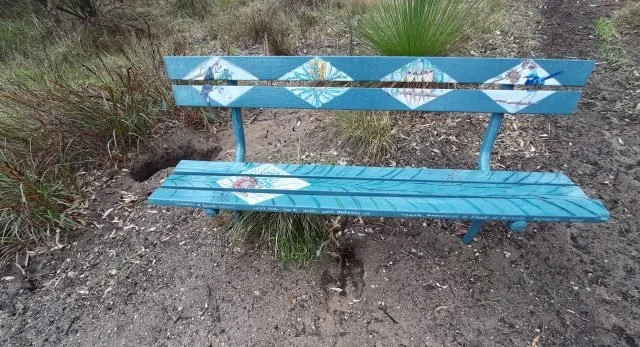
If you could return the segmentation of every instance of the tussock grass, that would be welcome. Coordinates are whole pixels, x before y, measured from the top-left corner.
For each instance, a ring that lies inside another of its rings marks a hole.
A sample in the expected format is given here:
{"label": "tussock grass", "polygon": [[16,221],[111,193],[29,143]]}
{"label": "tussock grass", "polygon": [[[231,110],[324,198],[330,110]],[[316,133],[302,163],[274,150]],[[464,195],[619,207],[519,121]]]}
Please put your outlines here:
{"label": "tussock grass", "polygon": [[341,140],[344,147],[352,148],[357,153],[361,154],[364,159],[376,163],[391,155],[395,152],[393,129],[393,123],[389,112],[381,112],[359,111],[357,112],[344,112],[339,114],[339,119],[337,129],[338,136]]}
{"label": "tussock grass", "polygon": [[216,7],[216,0],[174,0],[173,4],[173,8],[179,12],[189,17],[200,19],[204,19],[212,15]]}
{"label": "tussock grass", "polygon": [[[226,45],[237,44],[249,40],[255,43],[267,44],[265,49],[269,55],[291,55],[295,47],[296,35],[300,32],[295,8],[287,7],[283,0],[256,0],[244,6],[234,6],[227,10],[216,24],[215,31],[223,40],[228,41]],[[314,20],[311,18],[307,18],[307,21]],[[307,25],[313,25],[308,21]]]}
{"label": "tussock grass", "polygon": [[[9,15],[2,12],[0,24],[0,60],[4,60],[0,75],[0,247],[3,251],[12,245],[52,241],[50,236],[70,230],[75,225],[68,211],[71,197],[79,193],[75,180],[77,170],[115,160],[122,160],[146,138],[172,105],[168,83],[164,77],[160,48],[149,25],[147,35],[141,36],[126,22],[127,18],[141,18],[138,14],[121,6],[96,8],[96,13],[79,2],[58,2],[64,8],[54,20],[40,7],[17,6]],[[127,15],[117,15],[122,10]]]}
{"label": "tussock grass", "polygon": [[231,229],[231,239],[233,243],[262,243],[268,246],[274,257],[279,258],[284,264],[291,263],[303,265],[316,259],[322,254],[322,250],[330,246],[335,242],[325,216],[318,215],[285,213],[242,212],[238,220]]}
{"label": "tussock grass", "polygon": [[436,56],[443,55],[450,51],[474,30],[484,27],[493,19],[495,14],[499,12],[501,2],[492,0],[461,0],[457,1],[443,0],[389,0],[380,2],[368,15],[364,16],[358,30],[374,50],[383,55],[400,56]]}
{"label": "tussock grass", "polygon": [[72,218],[67,215],[68,208],[72,205],[71,195],[65,187],[62,180],[54,175],[56,170],[50,168],[38,174],[39,170],[32,157],[26,157],[5,145],[0,146],[0,267],[12,245],[38,243],[49,238],[53,235],[59,234],[60,230],[67,230],[76,225]]}
{"label": "tussock grass", "polygon": [[640,27],[640,3],[636,3],[632,5],[630,5],[629,12],[630,23],[635,27]]}
{"label": "tussock grass", "polygon": [[[102,152],[113,154],[125,155],[131,150],[137,148],[138,142],[148,136],[161,111],[168,104],[170,96],[167,82],[155,71],[162,71],[160,66],[150,69],[139,65],[125,55],[126,64],[115,66],[101,59],[98,65],[85,67],[93,82],[81,84],[63,80],[48,79],[43,83],[39,83],[40,74],[26,74],[10,81],[12,89],[0,92],[0,100],[13,111],[6,118],[20,117],[23,123],[30,123],[34,126],[44,128],[50,133],[63,134],[67,139],[75,138],[71,145],[90,150],[92,155]],[[7,133],[6,137],[11,138],[13,134]],[[20,120],[16,119],[13,123],[17,124]]]}

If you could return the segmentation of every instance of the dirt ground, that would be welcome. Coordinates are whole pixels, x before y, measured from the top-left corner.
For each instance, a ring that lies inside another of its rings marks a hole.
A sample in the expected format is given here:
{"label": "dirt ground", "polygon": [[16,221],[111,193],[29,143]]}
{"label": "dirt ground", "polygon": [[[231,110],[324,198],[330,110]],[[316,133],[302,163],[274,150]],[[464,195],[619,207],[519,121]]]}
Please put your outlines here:
{"label": "dirt ground", "polygon": [[[145,199],[171,171],[164,168],[146,181],[136,182],[124,170],[115,175],[97,173],[85,190],[92,197],[86,232],[55,251],[36,250],[17,259],[25,273],[13,265],[0,279],[0,346],[178,346],[269,345],[396,346],[636,346],[640,345],[640,135],[640,85],[610,64],[600,61],[574,117],[533,117],[520,121],[508,120],[497,147],[496,168],[566,172],[592,196],[602,199],[613,216],[607,224],[533,224],[523,235],[510,234],[504,224],[489,225],[473,246],[463,246],[456,234],[466,229],[464,223],[427,220],[349,220],[343,238],[342,260],[327,259],[307,268],[283,267],[262,249],[231,250],[226,233],[229,215],[211,219],[200,210],[164,208],[148,205]],[[248,159],[253,161],[296,160],[315,162],[334,160],[357,163],[350,152],[341,150],[330,135],[331,117],[324,114],[288,111],[248,112],[247,120]],[[424,117],[404,118],[398,127],[401,134],[396,165],[473,168],[486,118]],[[599,58],[593,27],[596,18],[609,15],[622,5],[609,1],[548,1],[531,6],[541,11],[541,19],[534,22],[540,42],[532,52],[524,42],[512,53],[525,56]],[[216,134],[191,134],[194,138],[183,152],[226,160],[233,158],[231,131],[223,130]]]}

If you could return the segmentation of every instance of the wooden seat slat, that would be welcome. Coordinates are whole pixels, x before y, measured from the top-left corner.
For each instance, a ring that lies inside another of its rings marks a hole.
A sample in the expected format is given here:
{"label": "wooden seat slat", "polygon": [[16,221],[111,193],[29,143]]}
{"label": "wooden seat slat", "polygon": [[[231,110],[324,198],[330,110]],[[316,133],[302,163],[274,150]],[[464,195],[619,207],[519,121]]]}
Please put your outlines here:
{"label": "wooden seat slat", "polygon": [[[181,160],[173,171],[173,175],[202,175],[235,176],[241,175],[254,176],[269,176],[276,177],[284,175],[301,178],[342,178],[370,180],[383,179],[387,181],[438,182],[483,183],[489,184],[494,183],[503,183],[563,185],[575,185],[573,181],[563,173],[541,172],[489,171],[454,169],[441,169],[419,168],[345,166],[291,164],[275,164],[232,162]],[[284,172],[274,170],[266,172],[255,169],[265,165],[270,165],[279,169]]]}
{"label": "wooden seat slat", "polygon": [[254,199],[251,203],[242,198],[243,194],[223,191],[176,189],[163,186],[155,191],[148,199],[152,204],[171,206],[186,206],[199,208],[247,211],[286,212],[343,215],[377,216],[386,217],[459,219],[470,220],[506,220],[553,222],[603,222],[610,216],[600,201],[583,198],[568,197],[556,198],[525,198],[499,197],[485,198],[467,197],[463,198],[449,197],[436,197],[424,198],[410,197],[314,195],[270,194],[253,194],[243,195],[247,199]]}
{"label": "wooden seat slat", "polygon": [[233,188],[221,186],[218,182],[232,177],[236,180],[242,176],[198,176],[174,174],[163,183],[163,188],[222,191],[231,191],[253,193],[284,194],[299,195],[342,195],[414,197],[497,197],[505,196],[514,197],[527,197],[550,198],[562,196],[579,197],[587,197],[578,186],[561,185],[507,184],[497,184],[454,182],[425,182],[374,180],[354,180],[346,178],[335,179],[317,178],[306,178],[300,179],[310,185],[299,189],[291,189],[286,184],[271,186],[260,182],[276,182],[283,179],[297,178],[293,176],[267,177],[246,176],[251,182],[255,182],[258,188],[244,187]]}

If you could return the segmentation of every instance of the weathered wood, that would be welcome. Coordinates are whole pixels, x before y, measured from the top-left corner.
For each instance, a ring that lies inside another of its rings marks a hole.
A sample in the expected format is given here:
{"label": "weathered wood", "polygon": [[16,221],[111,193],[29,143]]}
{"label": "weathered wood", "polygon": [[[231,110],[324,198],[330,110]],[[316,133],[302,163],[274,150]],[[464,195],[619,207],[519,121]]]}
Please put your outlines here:
{"label": "weathered wood", "polygon": [[343,166],[320,165],[287,164],[267,164],[282,170],[280,171],[242,173],[266,165],[262,163],[242,163],[181,160],[174,170],[173,175],[194,175],[276,177],[319,178],[325,179],[342,178],[369,180],[374,180],[424,182],[449,182],[453,181],[461,183],[500,183],[569,185],[574,186],[574,182],[562,173],[499,171],[484,172],[475,170],[383,167]]}
{"label": "weathered wood", "polygon": [[[502,183],[435,182],[413,181],[397,181],[380,179],[374,180],[369,180],[342,178],[300,178],[310,185],[297,189],[291,189],[287,185],[282,186],[274,185],[256,188],[236,187],[223,187],[217,182],[230,176],[210,176],[173,174],[164,182],[163,187],[168,188],[195,190],[228,191],[255,193],[302,195],[371,196],[444,197],[524,197],[552,198],[560,196],[587,197],[579,187],[574,185],[565,185]],[[275,181],[273,177],[266,177],[248,176],[260,183],[260,180]],[[278,176],[282,178],[299,178],[294,176]]]}
{"label": "weathered wood", "polygon": [[[204,208],[207,214],[214,215],[220,210],[282,212],[414,218],[464,219],[473,221],[462,242],[471,243],[485,221],[507,221],[513,231],[523,231],[529,222],[603,222],[611,217],[600,201],[591,199],[563,173],[491,171],[489,159],[504,114],[573,114],[581,95],[580,91],[553,90],[554,87],[584,86],[594,66],[594,61],[492,58],[410,57],[232,57],[165,57],[169,79],[184,81],[228,81],[227,85],[205,84],[173,86],[176,103],[180,106],[231,108],[236,139],[236,163],[181,161],[172,174],[148,199],[152,204]],[[483,142],[479,163],[481,170],[470,170],[244,163],[245,145],[240,108],[267,108],[492,113],[492,118]],[[392,88],[390,83],[374,88],[341,87],[334,83],[317,88],[324,81],[343,82],[373,81],[380,82],[404,82],[401,88]],[[412,82],[443,84],[481,84],[477,89],[428,89],[410,88]],[[261,80],[279,81],[276,86],[238,85],[237,81],[257,81]],[[316,88],[303,83],[312,81]]]}
{"label": "weathered wood", "polygon": [[584,86],[594,66],[594,61],[584,60],[490,58],[442,57],[375,57],[369,56],[355,57],[325,56],[321,57],[305,56],[278,57],[236,56],[215,57],[207,56],[191,56],[187,57],[171,56],[165,58],[169,78],[173,80],[278,80],[301,81],[377,81],[400,82],[414,81],[418,82],[463,83],[482,84],[486,83],[519,85]]}
{"label": "weathered wood", "polygon": [[401,111],[445,112],[536,114],[572,114],[575,110],[582,93],[578,91],[514,90],[428,89],[358,88],[323,87],[280,87],[258,86],[198,86],[174,85],[173,89],[177,106],[208,107],[309,109],[338,110],[378,110]]}
{"label": "weathered wood", "polygon": [[[163,186],[152,194],[149,199],[152,204],[172,206],[185,206],[209,209],[224,209],[228,210],[345,215],[374,216],[412,218],[431,218],[473,220],[563,222],[602,222],[608,220],[609,215],[600,201],[583,198],[566,197],[550,198],[520,198],[498,197],[486,198],[434,197],[422,198],[412,197],[316,195],[270,194],[258,194],[246,195],[225,191],[176,189]],[[256,203],[248,203],[245,199],[263,199]]]}
{"label": "weathered wood", "polygon": [[238,210],[379,216],[447,218],[479,220],[530,221],[573,221],[594,222],[608,219],[608,213],[599,201],[589,199],[581,189],[561,174],[543,173],[455,170],[316,166],[312,165],[285,165],[182,161],[173,174],[149,199],[152,203],[161,205],[202,207],[208,209],[229,209]]}

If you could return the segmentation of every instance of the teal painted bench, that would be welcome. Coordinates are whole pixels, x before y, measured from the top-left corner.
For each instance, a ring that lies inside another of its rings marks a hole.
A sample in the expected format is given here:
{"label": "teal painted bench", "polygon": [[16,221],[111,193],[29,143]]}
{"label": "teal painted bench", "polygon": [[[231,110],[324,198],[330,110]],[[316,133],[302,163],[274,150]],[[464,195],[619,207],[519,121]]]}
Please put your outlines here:
{"label": "teal painted bench", "polygon": [[[490,169],[490,155],[505,114],[568,115],[575,111],[581,95],[577,87],[584,86],[594,66],[594,61],[571,60],[468,58],[365,57],[165,57],[169,79],[180,82],[172,86],[177,106],[230,108],[236,143],[235,162],[180,161],[170,177],[149,197],[150,204],[202,208],[212,217],[220,210],[277,212],[414,218],[430,218],[468,220],[471,224],[462,242],[471,244],[485,221],[507,221],[512,231],[522,232],[529,222],[605,222],[611,217],[601,202],[588,197],[583,190],[562,173],[494,171]],[[492,113],[480,152],[478,170],[309,165],[258,163],[245,163],[245,141],[241,108],[319,109],[324,110],[368,110],[438,112]],[[339,82],[373,82],[379,82],[382,87],[372,88],[342,87]],[[249,84],[257,81],[276,81],[267,85]],[[436,84],[444,84],[443,88],[423,88]],[[466,83],[465,89],[450,89]]]}

